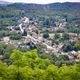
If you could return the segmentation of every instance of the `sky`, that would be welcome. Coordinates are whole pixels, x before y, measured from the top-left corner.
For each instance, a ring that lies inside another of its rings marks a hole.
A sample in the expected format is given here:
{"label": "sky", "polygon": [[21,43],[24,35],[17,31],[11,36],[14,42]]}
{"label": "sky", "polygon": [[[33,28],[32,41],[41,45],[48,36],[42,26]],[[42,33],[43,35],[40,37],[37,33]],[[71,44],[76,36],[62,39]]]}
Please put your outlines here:
{"label": "sky", "polygon": [[32,3],[45,4],[58,2],[80,2],[80,0],[0,0],[0,1],[4,1],[15,2],[19,2],[28,3]]}

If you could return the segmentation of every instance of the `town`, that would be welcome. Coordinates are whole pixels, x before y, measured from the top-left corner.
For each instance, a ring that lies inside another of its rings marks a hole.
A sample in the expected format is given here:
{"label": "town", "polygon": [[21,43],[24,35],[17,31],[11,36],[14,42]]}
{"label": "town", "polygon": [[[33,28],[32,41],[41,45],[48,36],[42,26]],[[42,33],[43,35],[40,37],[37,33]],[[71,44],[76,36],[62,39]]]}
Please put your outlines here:
{"label": "town", "polygon": [[[0,1],[0,80],[80,80],[80,2],[79,0],[75,0],[79,2],[75,2],[74,0],[67,0],[70,2],[66,2],[66,0],[59,0],[58,2],[54,0],[9,0],[5,0]],[[18,2],[18,1],[22,1],[23,2]],[[9,1],[11,2],[6,2]],[[53,3],[50,2],[52,1]],[[27,3],[30,2],[32,3]]]}
{"label": "town", "polygon": [[[11,26],[13,27],[8,26],[7,29],[12,33],[19,34],[23,36],[21,37],[23,38],[19,39],[14,38],[16,37],[10,38],[10,36],[5,36],[4,38],[4,36],[0,38],[0,39],[6,43],[7,44],[17,45],[15,46],[17,47],[21,47],[25,48],[25,43],[26,44],[30,43],[31,44],[35,45],[37,49],[37,45],[41,46],[41,48],[45,51],[45,55],[46,54],[50,53],[56,55],[56,56],[63,55],[67,55],[71,61],[78,62],[79,62],[79,60],[77,56],[79,56],[80,54],[79,55],[80,51],[79,50],[75,51],[75,50],[68,51],[68,52],[63,50],[63,49],[65,45],[66,42],[67,44],[67,40],[71,42],[75,42],[79,40],[80,36],[80,35],[79,35],[75,33],[56,33],[57,30],[62,30],[66,28],[64,27],[68,24],[67,23],[64,18],[62,23],[60,23],[56,22],[55,25],[54,25],[49,28],[44,28],[40,29],[40,26],[39,26],[37,21],[35,20],[29,20],[29,18],[27,17],[23,17],[19,20],[18,21],[18,25],[16,26]],[[27,46],[29,45],[26,45]]]}

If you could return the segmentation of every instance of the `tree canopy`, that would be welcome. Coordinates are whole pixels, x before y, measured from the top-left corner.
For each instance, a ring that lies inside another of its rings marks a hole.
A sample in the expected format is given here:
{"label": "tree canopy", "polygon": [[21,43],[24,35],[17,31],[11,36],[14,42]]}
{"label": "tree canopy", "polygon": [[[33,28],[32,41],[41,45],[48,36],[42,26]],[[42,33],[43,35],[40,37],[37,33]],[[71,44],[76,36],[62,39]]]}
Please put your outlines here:
{"label": "tree canopy", "polygon": [[6,65],[8,64],[1,61],[0,62],[0,80],[80,80],[80,64],[76,64],[72,66],[68,66],[64,65],[63,66],[59,68],[56,66],[52,64],[51,64],[50,60],[46,59],[42,59],[38,56],[37,51],[38,50],[34,50],[26,52],[22,52],[18,50],[14,50],[14,52],[10,55],[11,63],[10,65]]}

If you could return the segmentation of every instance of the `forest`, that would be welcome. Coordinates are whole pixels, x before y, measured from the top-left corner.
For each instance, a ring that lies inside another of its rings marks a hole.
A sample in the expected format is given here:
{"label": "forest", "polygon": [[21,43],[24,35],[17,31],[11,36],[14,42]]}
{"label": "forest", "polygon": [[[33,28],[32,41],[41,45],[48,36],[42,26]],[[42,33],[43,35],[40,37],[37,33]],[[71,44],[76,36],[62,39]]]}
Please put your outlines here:
{"label": "forest", "polygon": [[26,52],[22,52],[18,50],[14,50],[12,54],[11,54],[9,58],[9,62],[0,61],[0,80],[80,80],[80,64],[76,64],[71,66],[68,66],[64,65],[60,67],[58,67],[52,64],[50,60],[48,59],[43,59],[39,57],[36,50],[34,50]]}

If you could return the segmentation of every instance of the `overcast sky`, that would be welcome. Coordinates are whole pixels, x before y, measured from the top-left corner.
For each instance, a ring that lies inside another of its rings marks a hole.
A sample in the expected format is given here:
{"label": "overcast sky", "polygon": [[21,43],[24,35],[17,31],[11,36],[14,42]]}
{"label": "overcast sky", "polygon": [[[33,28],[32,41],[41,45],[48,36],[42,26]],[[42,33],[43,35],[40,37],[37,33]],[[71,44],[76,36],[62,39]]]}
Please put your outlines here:
{"label": "overcast sky", "polygon": [[0,0],[0,1],[4,1],[15,2],[20,2],[29,3],[33,3],[44,4],[57,2],[80,2],[80,0]]}

